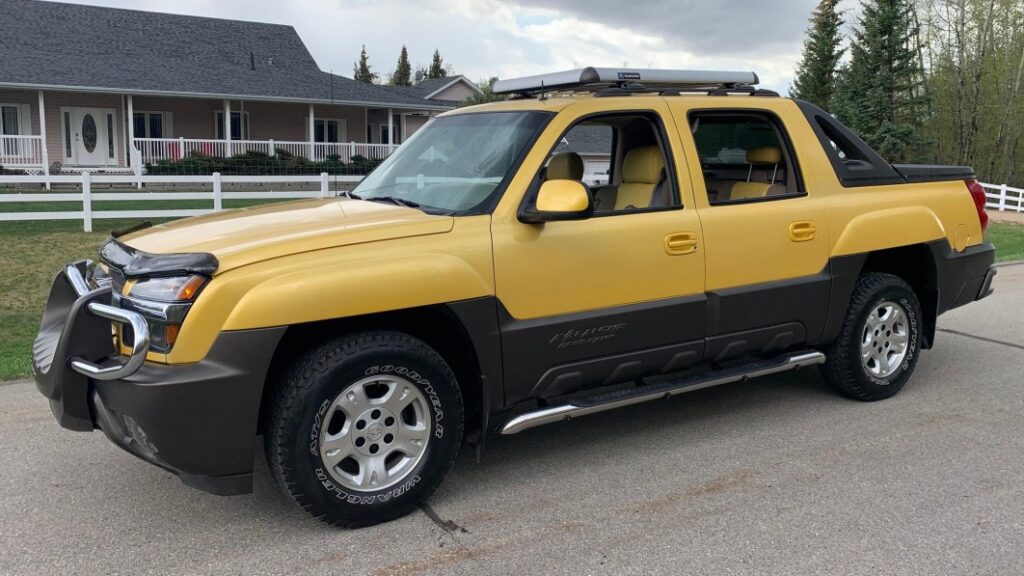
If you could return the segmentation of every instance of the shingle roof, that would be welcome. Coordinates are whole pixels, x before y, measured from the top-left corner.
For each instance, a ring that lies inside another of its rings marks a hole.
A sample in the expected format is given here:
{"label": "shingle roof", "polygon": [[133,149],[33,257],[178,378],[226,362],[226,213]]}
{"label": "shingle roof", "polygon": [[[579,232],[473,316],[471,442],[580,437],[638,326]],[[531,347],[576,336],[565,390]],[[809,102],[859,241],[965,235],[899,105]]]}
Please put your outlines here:
{"label": "shingle roof", "polygon": [[556,152],[576,152],[582,154],[607,154],[611,151],[612,137],[612,130],[609,126],[583,124],[573,127],[556,148]]}
{"label": "shingle roof", "polygon": [[450,107],[458,103],[451,100],[436,99],[427,99],[427,97],[442,88],[458,79],[464,79],[468,81],[464,76],[459,75],[448,77],[422,80],[415,84],[408,87],[385,85],[378,86],[391,91],[399,95],[411,95],[423,99],[428,102],[432,102],[437,105]]}
{"label": "shingle roof", "polygon": [[426,100],[412,91],[390,90],[321,71],[293,26],[240,21],[31,0],[0,0],[0,46],[0,85],[79,87],[141,93],[151,92],[309,101],[332,101],[412,107],[451,107],[450,103]]}

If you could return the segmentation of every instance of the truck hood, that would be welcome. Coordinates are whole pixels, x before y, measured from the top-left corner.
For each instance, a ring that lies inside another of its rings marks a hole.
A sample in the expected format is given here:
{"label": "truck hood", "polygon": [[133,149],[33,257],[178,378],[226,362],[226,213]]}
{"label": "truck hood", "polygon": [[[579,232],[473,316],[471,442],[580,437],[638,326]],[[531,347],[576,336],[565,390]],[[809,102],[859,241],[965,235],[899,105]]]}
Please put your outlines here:
{"label": "truck hood", "polygon": [[119,238],[121,242],[139,250],[155,254],[196,252],[213,254],[219,261],[218,273],[257,262],[288,255],[346,245],[449,232],[455,223],[453,217],[430,215],[415,209],[373,202],[336,198],[320,200],[308,200],[233,210],[180,220],[148,228]]}

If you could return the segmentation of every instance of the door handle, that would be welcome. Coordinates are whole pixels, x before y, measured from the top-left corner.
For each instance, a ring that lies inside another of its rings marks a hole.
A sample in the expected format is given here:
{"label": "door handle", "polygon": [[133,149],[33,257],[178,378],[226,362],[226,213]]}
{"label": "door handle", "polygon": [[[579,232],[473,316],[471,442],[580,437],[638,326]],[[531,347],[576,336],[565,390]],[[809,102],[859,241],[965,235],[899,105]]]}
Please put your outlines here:
{"label": "door handle", "polygon": [[799,221],[790,224],[789,231],[790,239],[795,242],[801,242],[813,240],[816,236],[816,228],[813,221]]}
{"label": "door handle", "polygon": [[681,255],[690,254],[696,252],[698,247],[698,243],[697,234],[692,232],[682,232],[678,233],[673,233],[666,236],[664,242],[665,252],[670,255]]}

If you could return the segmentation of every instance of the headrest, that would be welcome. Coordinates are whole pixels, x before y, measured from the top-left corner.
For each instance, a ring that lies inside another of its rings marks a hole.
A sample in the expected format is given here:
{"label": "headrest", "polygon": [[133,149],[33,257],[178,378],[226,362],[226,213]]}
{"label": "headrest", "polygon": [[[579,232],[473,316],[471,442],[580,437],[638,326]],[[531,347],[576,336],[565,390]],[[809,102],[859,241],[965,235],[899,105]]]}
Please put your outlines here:
{"label": "headrest", "polygon": [[781,162],[782,158],[781,150],[778,147],[767,146],[750,149],[746,152],[746,161],[751,164],[777,164]]}
{"label": "headrest", "polygon": [[640,183],[655,184],[659,183],[664,167],[664,160],[660,148],[656,146],[646,146],[632,149],[626,154],[623,165],[623,182],[630,183]]}
{"label": "headrest", "polygon": [[564,179],[573,180],[582,180],[584,172],[584,164],[580,155],[574,152],[563,152],[552,157],[547,167],[546,174],[546,180]]}

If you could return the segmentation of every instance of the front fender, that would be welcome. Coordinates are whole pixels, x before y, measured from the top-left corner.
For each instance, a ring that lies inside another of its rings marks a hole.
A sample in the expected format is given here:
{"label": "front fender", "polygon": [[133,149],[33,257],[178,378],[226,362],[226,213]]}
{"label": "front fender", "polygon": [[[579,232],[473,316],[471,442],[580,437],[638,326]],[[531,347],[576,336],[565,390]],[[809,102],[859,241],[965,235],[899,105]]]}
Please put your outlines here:
{"label": "front fender", "polygon": [[874,211],[858,215],[849,221],[837,239],[831,255],[833,257],[867,253],[902,246],[926,243],[941,239],[948,239],[948,234],[937,214],[929,208],[922,206],[907,206]]}
{"label": "front fender", "polygon": [[267,279],[247,291],[238,302],[224,324],[223,330],[240,330],[262,327],[290,325],[397,310],[493,295],[490,285],[480,273],[461,258],[447,254],[417,254],[356,262],[314,271],[298,271]]}
{"label": "front fender", "polygon": [[186,318],[174,347],[165,359],[172,364],[197,362],[203,359],[220,332],[301,324],[466,300],[494,295],[492,262],[489,238],[489,217],[461,218],[452,232],[425,237],[407,238],[311,251],[256,263],[219,274],[205,287]]}

